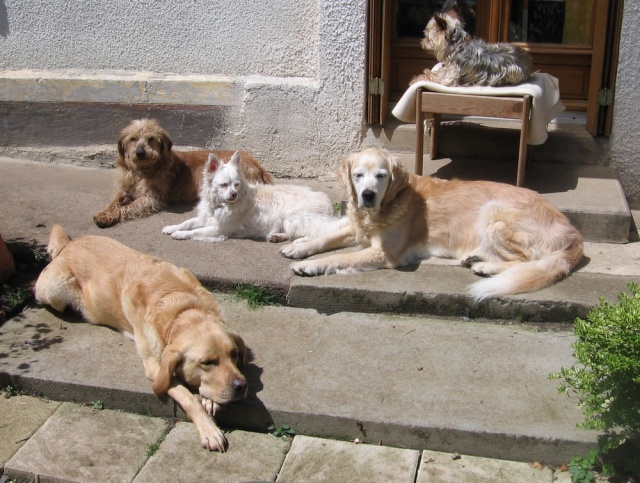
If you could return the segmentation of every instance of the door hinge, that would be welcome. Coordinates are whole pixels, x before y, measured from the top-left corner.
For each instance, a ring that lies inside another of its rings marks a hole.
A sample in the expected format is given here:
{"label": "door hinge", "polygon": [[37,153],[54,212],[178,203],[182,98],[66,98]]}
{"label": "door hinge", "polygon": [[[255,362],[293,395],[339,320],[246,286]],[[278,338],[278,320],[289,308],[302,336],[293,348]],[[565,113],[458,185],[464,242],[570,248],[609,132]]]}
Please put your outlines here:
{"label": "door hinge", "polygon": [[598,95],[598,104],[602,106],[609,106],[613,105],[614,97],[614,89],[604,88],[599,90]]}
{"label": "door hinge", "polygon": [[368,95],[384,95],[384,81],[380,78],[370,78],[368,81]]}

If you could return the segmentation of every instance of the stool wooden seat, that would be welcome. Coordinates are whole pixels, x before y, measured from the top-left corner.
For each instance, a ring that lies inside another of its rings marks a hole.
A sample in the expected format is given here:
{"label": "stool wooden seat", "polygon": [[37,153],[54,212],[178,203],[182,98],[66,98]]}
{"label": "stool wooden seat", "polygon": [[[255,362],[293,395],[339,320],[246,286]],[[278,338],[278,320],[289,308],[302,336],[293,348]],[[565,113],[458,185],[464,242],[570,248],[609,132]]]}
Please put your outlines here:
{"label": "stool wooden seat", "polygon": [[423,175],[424,123],[427,114],[431,114],[432,118],[430,129],[430,151],[431,159],[436,158],[438,149],[438,138],[442,114],[471,115],[500,118],[521,119],[521,129],[516,182],[516,186],[523,186],[525,172],[527,152],[527,139],[529,128],[532,96],[528,95],[517,97],[454,94],[429,91],[420,88],[416,96],[416,141],[415,174]]}

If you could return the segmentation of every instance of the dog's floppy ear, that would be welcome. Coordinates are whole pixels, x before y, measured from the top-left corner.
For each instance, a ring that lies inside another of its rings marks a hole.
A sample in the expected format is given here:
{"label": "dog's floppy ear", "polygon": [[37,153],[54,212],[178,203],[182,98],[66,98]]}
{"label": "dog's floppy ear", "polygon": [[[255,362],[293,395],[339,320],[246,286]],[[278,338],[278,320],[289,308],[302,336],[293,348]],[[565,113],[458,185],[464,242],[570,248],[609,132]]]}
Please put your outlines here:
{"label": "dog's floppy ear", "polygon": [[357,153],[351,153],[344,158],[338,170],[338,178],[341,183],[344,187],[347,193],[347,198],[355,198],[356,194],[352,184],[351,175],[351,167]]}
{"label": "dog's floppy ear", "polygon": [[245,365],[246,361],[246,346],[243,340],[239,335],[234,332],[228,332],[229,335],[233,340],[238,350],[238,366],[241,367]]}
{"label": "dog's floppy ear", "polygon": [[408,184],[409,176],[403,164],[399,162],[393,157],[389,155],[389,170],[391,175],[391,179],[382,202],[384,204],[394,199]]}
{"label": "dog's floppy ear", "polygon": [[125,128],[125,130],[121,131],[120,137],[119,137],[117,145],[118,154],[117,165],[121,167],[126,167],[125,159],[125,150],[124,141],[128,134],[128,132]]}
{"label": "dog's floppy ear", "polygon": [[173,142],[167,131],[163,128],[159,126],[158,133],[160,139],[161,147],[161,152],[166,156],[170,154],[173,144]]}
{"label": "dog's floppy ear", "polygon": [[166,346],[162,353],[160,361],[160,368],[152,384],[152,388],[155,394],[159,396],[165,394],[169,389],[176,367],[181,361],[183,356],[181,352]]}
{"label": "dog's floppy ear", "polygon": [[205,172],[210,173],[214,173],[219,167],[222,163],[222,160],[214,153],[210,153],[208,156],[207,161],[205,165]]}

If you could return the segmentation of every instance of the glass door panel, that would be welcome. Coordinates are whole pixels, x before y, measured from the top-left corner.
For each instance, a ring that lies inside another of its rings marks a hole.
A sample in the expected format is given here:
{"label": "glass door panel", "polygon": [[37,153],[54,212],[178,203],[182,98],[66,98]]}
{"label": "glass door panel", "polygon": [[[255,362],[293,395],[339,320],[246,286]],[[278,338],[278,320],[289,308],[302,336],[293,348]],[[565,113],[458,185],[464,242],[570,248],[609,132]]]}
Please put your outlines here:
{"label": "glass door panel", "polygon": [[591,46],[591,28],[592,22],[593,0],[511,0],[509,31],[507,40],[511,42],[522,42],[548,44],[559,44],[579,46]]}

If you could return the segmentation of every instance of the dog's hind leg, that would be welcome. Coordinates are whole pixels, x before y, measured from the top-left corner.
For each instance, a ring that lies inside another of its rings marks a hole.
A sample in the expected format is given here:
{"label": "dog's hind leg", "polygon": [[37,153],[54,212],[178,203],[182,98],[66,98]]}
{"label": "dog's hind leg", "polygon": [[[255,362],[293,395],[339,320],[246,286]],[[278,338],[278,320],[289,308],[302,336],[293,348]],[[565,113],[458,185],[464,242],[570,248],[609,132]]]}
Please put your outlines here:
{"label": "dog's hind leg", "polygon": [[59,312],[63,312],[68,305],[75,309],[82,312],[82,294],[75,278],[68,271],[61,269],[54,260],[43,270],[38,279],[35,286],[35,295],[36,299],[39,303],[49,305]]}

